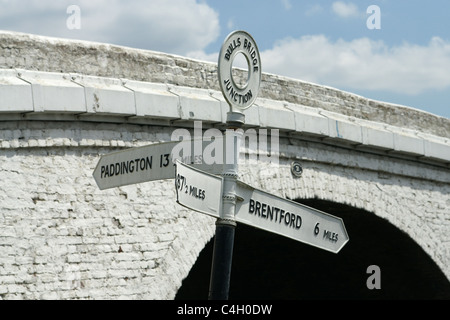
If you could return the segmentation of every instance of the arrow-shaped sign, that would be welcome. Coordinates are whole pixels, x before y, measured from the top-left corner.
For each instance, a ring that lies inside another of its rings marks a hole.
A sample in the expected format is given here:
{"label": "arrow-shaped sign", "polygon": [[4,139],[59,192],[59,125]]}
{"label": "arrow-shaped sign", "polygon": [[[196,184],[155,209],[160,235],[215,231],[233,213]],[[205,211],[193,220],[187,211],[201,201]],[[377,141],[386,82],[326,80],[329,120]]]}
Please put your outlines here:
{"label": "arrow-shaped sign", "polygon": [[[100,159],[93,173],[93,176],[99,188],[102,190],[110,188],[156,180],[173,179],[175,174],[174,165],[174,161],[178,159],[183,162],[190,163],[194,166],[210,173],[219,174],[222,172],[222,165],[217,163],[209,164],[204,163],[202,153],[211,141],[201,140],[191,140],[175,141],[128,149],[104,155]],[[194,150],[201,153],[199,154],[194,154]],[[199,143],[199,147],[195,145]]]}
{"label": "arrow-shaped sign", "polygon": [[254,188],[239,181],[237,187],[236,221],[294,239],[307,244],[329,251],[336,253],[349,241],[349,238],[342,219],[329,214],[292,201],[275,196],[271,194]]}

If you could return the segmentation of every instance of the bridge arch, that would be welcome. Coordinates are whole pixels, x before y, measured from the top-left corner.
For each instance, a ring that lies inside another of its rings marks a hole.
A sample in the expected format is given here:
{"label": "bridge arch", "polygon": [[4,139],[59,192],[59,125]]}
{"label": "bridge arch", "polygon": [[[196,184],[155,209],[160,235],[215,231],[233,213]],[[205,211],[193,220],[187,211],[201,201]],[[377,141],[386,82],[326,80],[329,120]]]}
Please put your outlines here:
{"label": "bridge arch", "polygon": [[[348,244],[337,255],[274,234],[244,225],[237,225],[230,289],[230,299],[402,299],[450,299],[450,283],[442,271],[425,251],[408,235],[387,221],[365,210],[334,202],[315,199],[297,199],[298,202],[343,218],[346,223],[348,233],[352,235]],[[209,278],[213,243],[213,238],[201,252],[196,262],[177,293],[176,299],[206,299],[208,295]],[[373,274],[369,266],[379,266],[379,289],[366,286],[368,280]]]}

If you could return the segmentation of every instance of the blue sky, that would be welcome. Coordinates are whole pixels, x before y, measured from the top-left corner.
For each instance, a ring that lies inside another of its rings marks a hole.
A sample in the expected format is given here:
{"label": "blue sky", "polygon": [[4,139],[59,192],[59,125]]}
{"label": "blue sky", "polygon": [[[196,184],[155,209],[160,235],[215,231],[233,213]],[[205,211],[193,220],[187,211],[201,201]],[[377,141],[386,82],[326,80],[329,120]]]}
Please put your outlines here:
{"label": "blue sky", "polygon": [[[263,71],[333,87],[374,99],[409,106],[442,116],[450,118],[450,1],[446,0],[358,0],[339,1],[327,0],[229,0],[225,1],[209,0],[25,0],[0,0],[0,29],[52,36],[110,43],[138,48],[165,52],[215,62],[223,41],[230,32],[238,29],[247,31],[254,37],[260,50]],[[375,4],[379,9],[379,16],[373,16],[374,12],[366,9]],[[368,22],[379,22],[380,29],[368,29]],[[67,9],[74,4],[79,8],[79,13]]]}

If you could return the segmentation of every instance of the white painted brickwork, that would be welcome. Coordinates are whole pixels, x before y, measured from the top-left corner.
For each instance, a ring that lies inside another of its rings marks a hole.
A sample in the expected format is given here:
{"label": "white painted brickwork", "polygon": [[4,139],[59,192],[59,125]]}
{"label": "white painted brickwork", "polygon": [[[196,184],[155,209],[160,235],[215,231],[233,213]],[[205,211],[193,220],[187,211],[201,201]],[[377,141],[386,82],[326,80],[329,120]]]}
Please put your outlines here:
{"label": "white painted brickwork", "polygon": [[[74,125],[65,130],[53,128],[33,129],[34,124],[29,128],[21,123],[15,132],[23,137],[28,133],[34,137],[36,147],[3,148],[0,153],[0,226],[0,296],[5,299],[23,298],[28,299],[56,298],[61,299],[111,299],[122,298],[145,299],[169,299],[173,297],[200,251],[213,234],[215,225],[211,218],[182,209],[175,202],[173,181],[160,181],[102,191],[98,189],[92,177],[93,170],[98,160],[98,153],[107,153],[112,150],[101,145],[118,145],[114,131],[103,131],[84,127],[83,132]],[[121,141],[132,146],[132,141],[145,136],[154,140],[142,140],[141,143],[152,143],[157,137],[171,139],[167,129],[156,128],[143,132],[128,132]],[[89,135],[91,140],[81,138],[78,148],[68,147],[72,143],[66,137],[69,132],[72,137]],[[2,141],[5,137],[3,129],[0,134]]]}
{"label": "white painted brickwork", "polygon": [[[0,157],[0,223],[2,230],[0,237],[0,296],[5,299],[71,299],[75,298],[92,299],[172,299],[203,247],[214,233],[214,219],[195,212],[189,212],[175,203],[173,181],[160,181],[100,191],[93,180],[92,173],[100,154],[108,153],[120,146],[129,147],[170,140],[171,128],[127,125],[47,122],[2,122],[0,138],[3,142]],[[245,165],[241,167],[241,179],[245,182],[283,197],[319,198],[345,203],[372,211],[411,235],[450,277],[449,235],[450,222],[448,211],[450,200],[449,174],[445,171],[385,159],[381,157],[298,140],[295,145],[283,145],[280,151],[290,159],[300,159],[304,169],[302,178],[293,178],[290,172],[290,161],[282,157],[280,168]]]}
{"label": "white painted brickwork", "polygon": [[[172,131],[178,127],[192,127],[194,120],[202,120],[205,129],[210,126],[224,127],[227,107],[218,89],[215,65],[164,54],[115,46],[5,32],[0,32],[0,189],[0,299],[172,299],[204,246],[214,234],[214,219],[199,213],[189,211],[176,204],[173,181],[158,181],[100,191],[91,175],[101,155],[122,149],[170,140]],[[280,167],[242,164],[240,179],[253,186],[287,198],[317,198],[345,203],[373,212],[409,234],[432,258],[450,280],[450,120],[408,108],[374,101],[334,89],[263,73],[261,94],[255,106],[245,111],[247,127],[280,129]],[[295,179],[290,172],[290,163],[294,158],[303,164],[303,176]]]}
{"label": "white painted brickwork", "polygon": [[[169,130],[158,128],[137,132],[114,126],[107,130],[98,130],[93,126],[73,125],[65,130],[39,123],[9,125],[10,131],[0,130],[0,140],[5,140],[5,132],[12,132],[12,143],[2,149],[0,155],[0,223],[2,230],[0,237],[0,296],[5,299],[71,299],[75,298],[92,299],[172,299],[200,251],[213,234],[215,225],[211,218],[182,209],[175,202],[173,181],[159,181],[100,192],[92,177],[99,153],[107,153],[112,150],[103,146],[128,146],[137,145],[137,138],[142,143],[152,143],[160,139],[170,140]],[[83,135],[90,137],[84,140]]]}

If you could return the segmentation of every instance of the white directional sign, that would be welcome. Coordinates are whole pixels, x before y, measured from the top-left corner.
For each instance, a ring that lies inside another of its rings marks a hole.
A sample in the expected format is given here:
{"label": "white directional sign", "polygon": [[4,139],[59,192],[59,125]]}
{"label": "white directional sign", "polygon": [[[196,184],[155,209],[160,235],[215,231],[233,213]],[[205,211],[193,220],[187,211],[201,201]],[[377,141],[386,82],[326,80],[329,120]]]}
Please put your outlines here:
{"label": "white directional sign", "polygon": [[193,210],[201,212],[218,218],[220,214],[222,203],[222,186],[223,178],[198,170],[182,163],[177,160],[176,165],[175,185],[177,194],[177,202],[180,204]]}
{"label": "white directional sign", "polygon": [[[99,161],[93,173],[93,176],[99,188],[102,190],[115,187],[151,181],[167,179],[171,179],[175,178],[174,161],[177,159],[187,163],[193,163],[192,165],[210,173],[219,174],[222,172],[222,164],[204,164],[201,152],[211,142],[199,140],[189,140],[187,141],[177,141],[155,144],[136,148],[132,148],[125,150],[103,155]],[[201,149],[199,155],[193,155],[193,151],[197,149]],[[199,143],[200,148],[195,147]]]}
{"label": "white directional sign", "polygon": [[348,242],[349,238],[342,219],[323,212],[289,200],[284,199],[254,188],[239,181],[237,187],[236,221],[294,239],[319,248],[336,253]]}

